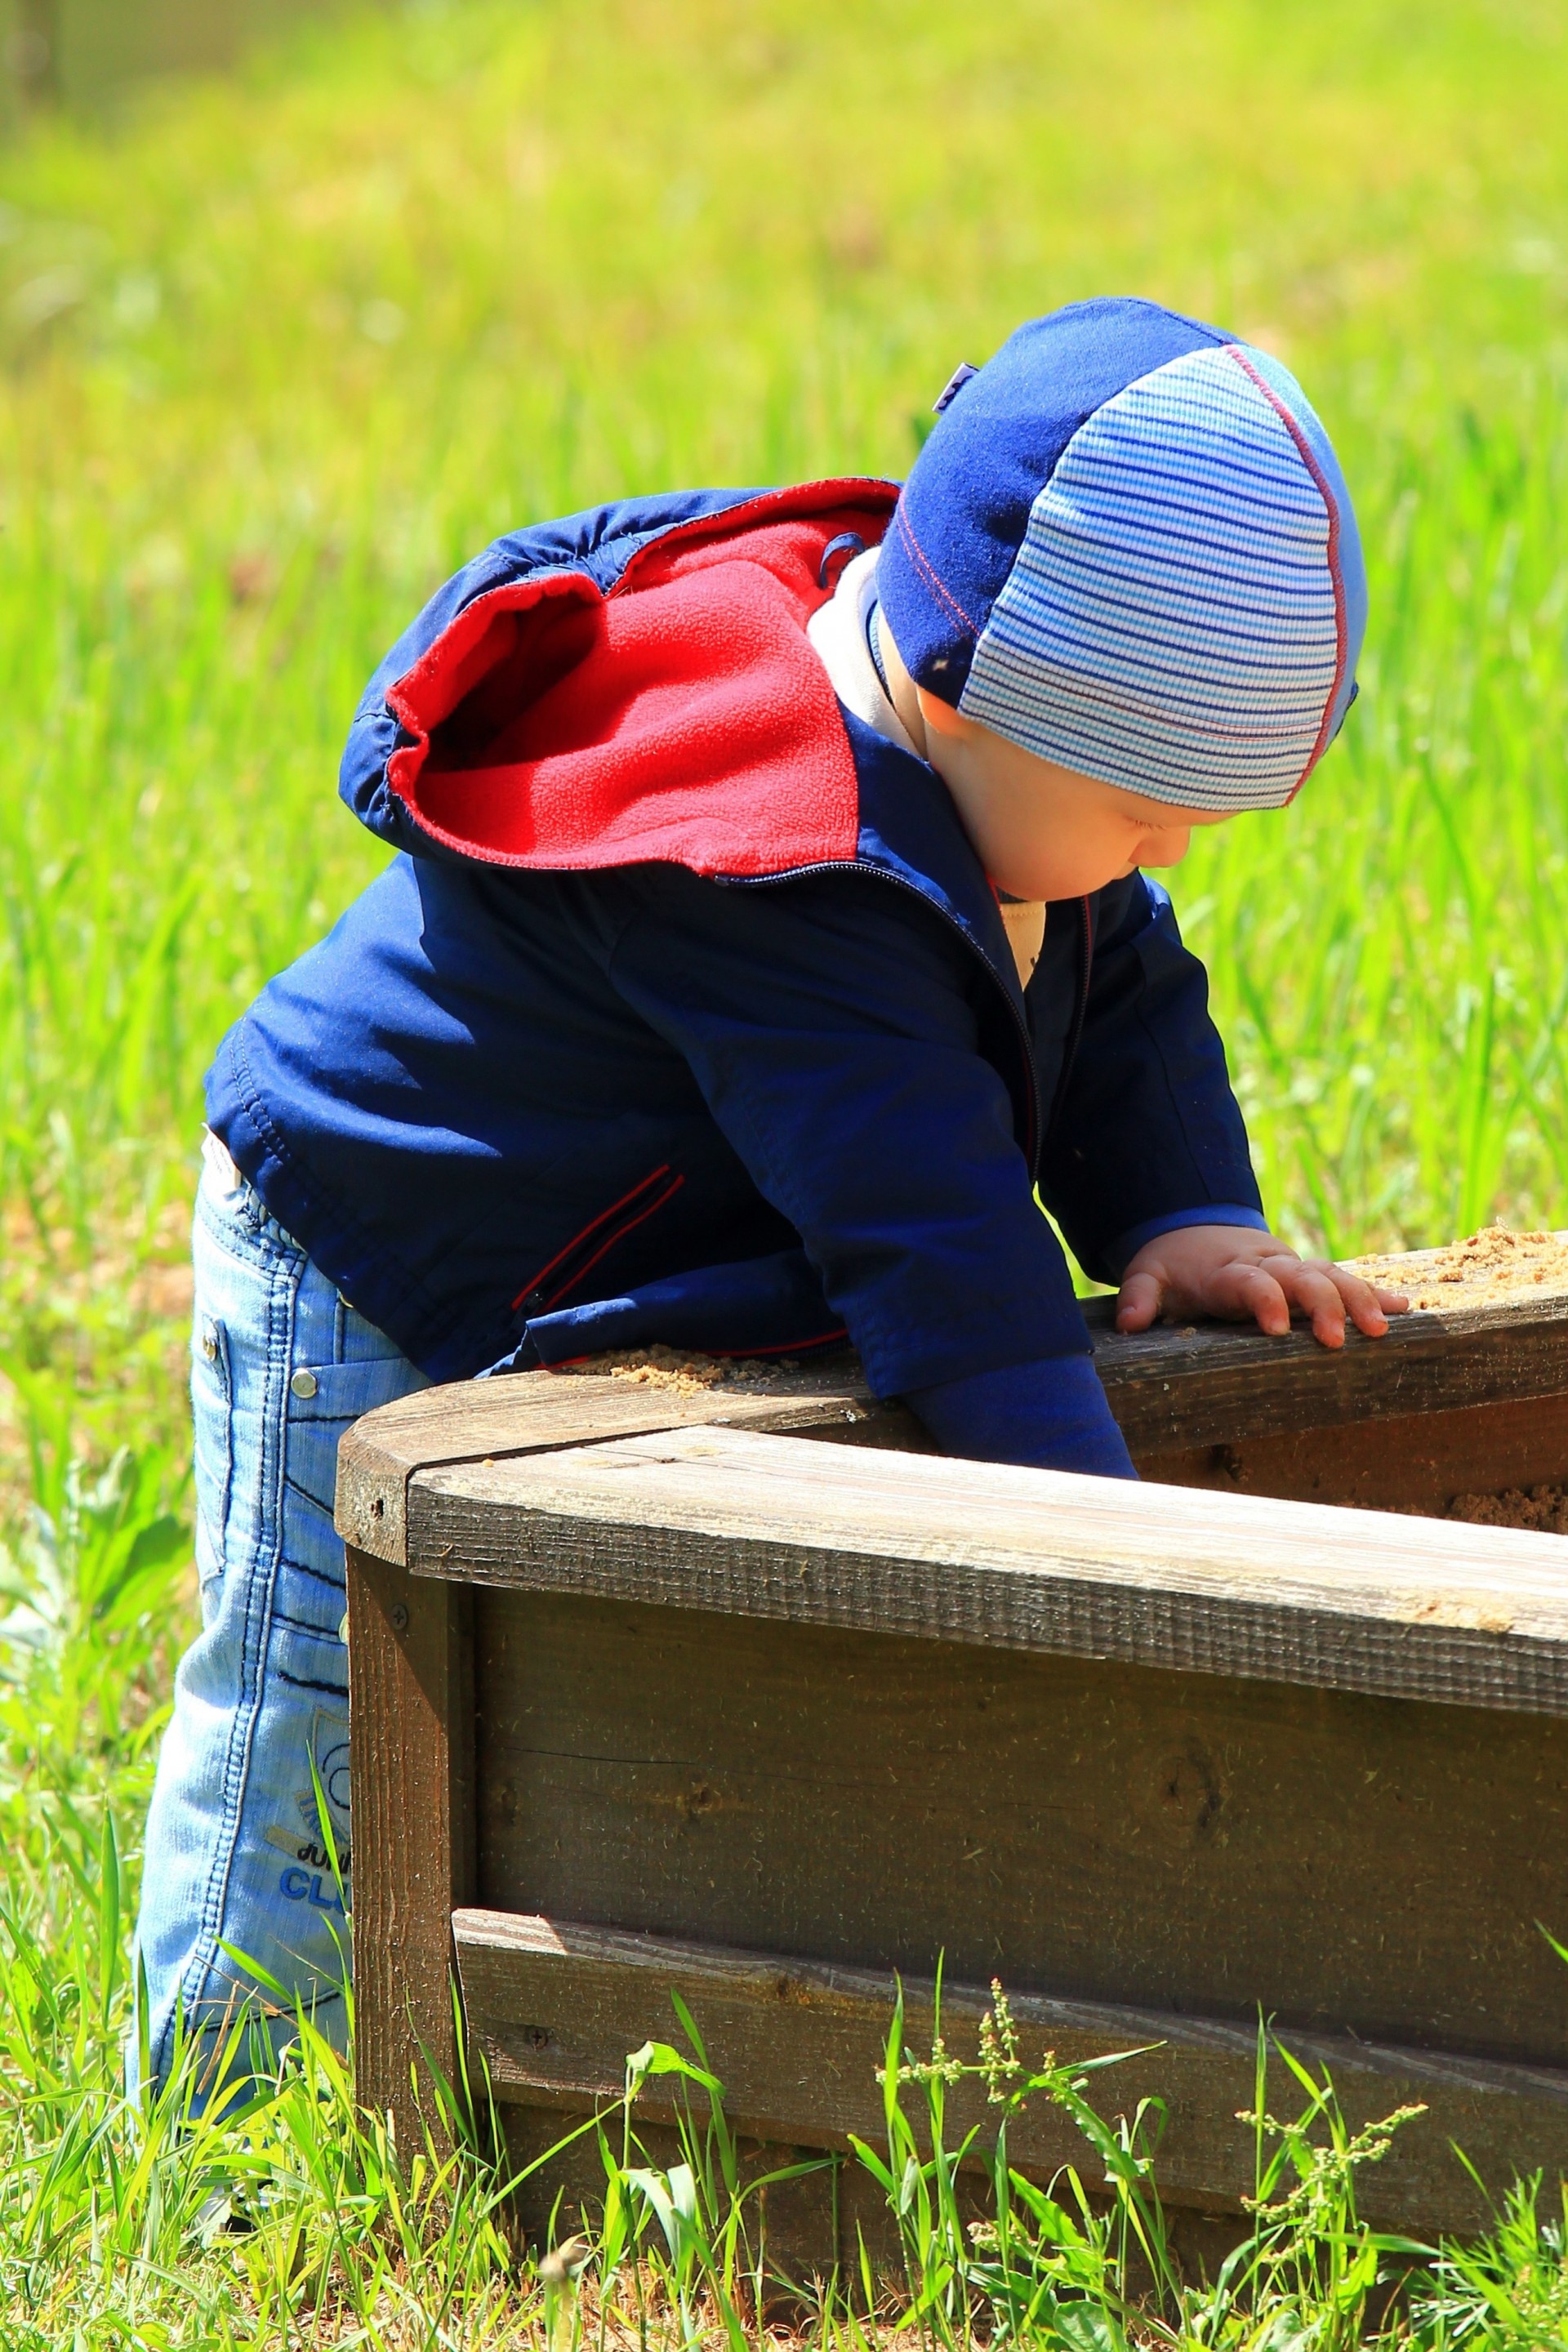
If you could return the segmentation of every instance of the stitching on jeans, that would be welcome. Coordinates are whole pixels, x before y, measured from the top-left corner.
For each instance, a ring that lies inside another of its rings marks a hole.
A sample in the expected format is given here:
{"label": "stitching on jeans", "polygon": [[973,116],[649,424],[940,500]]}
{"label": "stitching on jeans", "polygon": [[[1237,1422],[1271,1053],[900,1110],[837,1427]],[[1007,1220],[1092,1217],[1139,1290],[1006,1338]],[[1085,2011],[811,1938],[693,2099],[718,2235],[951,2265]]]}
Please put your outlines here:
{"label": "stitching on jeans", "polygon": [[337,1625],[325,1626],[312,1621],[299,1618],[281,1609],[275,1609],[272,1621],[275,1627],[280,1625],[338,1646],[339,1641]]}
{"label": "stitching on jeans", "polygon": [[[229,1733],[222,1782],[223,1824],[203,1901],[200,1929],[181,1982],[184,2012],[189,2018],[214,1968],[239,1838],[240,1822],[262,1698],[263,1666],[269,1631],[276,1577],[282,1552],[283,1465],[286,1459],[287,1416],[266,1411],[262,1416],[262,1454],[259,1480],[263,1526],[270,1528],[270,1558],[263,1570],[259,1546],[254,1547],[240,1647],[238,1702]],[[272,1244],[273,1272],[268,1286],[266,1402],[270,1406],[275,1378],[286,1380],[292,1355],[297,1294],[306,1262]],[[277,1327],[282,1319],[281,1349]]]}
{"label": "stitching on jeans", "polygon": [[[345,1594],[345,1584],[343,1580],[334,1580],[322,1571],[293,1559],[283,1554],[279,1566],[297,1575],[310,1578],[322,1584],[341,1598]],[[296,1487],[293,1491],[300,1493],[303,1491]],[[316,1508],[324,1507],[317,1504]]]}
{"label": "stitching on jeans", "polygon": [[[333,1503],[302,1485],[291,1475],[286,1475],[286,1484],[289,1492],[301,1503],[317,1511],[331,1521],[333,1511]],[[321,1427],[321,1423],[317,1423],[305,1425],[312,1428]]]}
{"label": "stitching on jeans", "polygon": [[278,1679],[298,1688],[321,1692],[346,1700],[349,1695],[346,1687],[313,1678],[302,1677],[291,1675],[280,1666],[274,1665],[271,1670]]}
{"label": "stitching on jeans", "polygon": [[[243,1876],[253,1860],[253,1829],[281,1790],[259,1726],[266,1706],[342,1715],[348,1693],[337,1680],[305,1676],[272,1663],[269,1635],[278,1626],[281,1651],[304,1640],[331,1647],[336,1672],[344,1670],[342,1646],[325,1626],[300,1619],[292,1608],[327,1606],[335,1623],[344,1602],[340,1553],[337,1577],[291,1555],[297,1541],[330,1561],[317,1502],[289,1476],[289,1458],[312,1452],[289,1411],[288,1375],[306,1346],[320,1361],[321,1334],[332,1309],[332,1289],[289,1236],[254,1233],[230,1202],[221,1217],[203,1216],[199,1236],[204,1302],[228,1306],[230,1286],[245,1294],[237,1320],[248,1332],[247,1403],[258,1409],[247,1461],[231,1557],[247,1577],[243,1588],[231,1590],[217,1642],[224,1666],[225,1720],[203,1754],[203,1780],[214,1801],[203,1805],[202,1836],[193,1854],[189,1914],[175,1923],[158,1914],[157,1927],[180,1927],[169,1970],[155,1986],[162,2024],[151,2055],[153,2075],[167,2072],[175,2010],[183,2007],[188,2032],[205,2047],[236,1987],[249,2000],[256,1989],[220,1949],[223,1936],[266,1954],[270,1937],[290,1938],[265,1899],[256,1916],[263,1941],[255,1947],[240,1918],[251,1906]],[[293,1593],[284,1571],[310,1580],[315,1592]],[[327,1997],[319,1982],[311,1994],[318,2008]]]}

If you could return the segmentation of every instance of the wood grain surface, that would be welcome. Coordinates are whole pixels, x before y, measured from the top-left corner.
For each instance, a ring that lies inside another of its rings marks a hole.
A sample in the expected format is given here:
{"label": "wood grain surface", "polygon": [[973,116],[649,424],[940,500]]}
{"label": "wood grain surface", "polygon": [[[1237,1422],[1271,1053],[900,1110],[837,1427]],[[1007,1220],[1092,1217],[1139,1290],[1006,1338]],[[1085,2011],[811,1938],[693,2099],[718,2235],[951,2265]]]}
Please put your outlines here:
{"label": "wood grain surface", "polygon": [[416,1392],[363,1416],[342,1438],[338,1457],[335,1525],[346,1542],[373,1556],[399,1563],[405,1558],[405,1496],[408,1478],[420,1467],[495,1459],[686,1425],[748,1426],[781,1433],[834,1431],[920,1445],[919,1427],[901,1407],[879,1405],[852,1359],[833,1369],[780,1372],[768,1388],[752,1391],[737,1382],[691,1394],[603,1377],[542,1372],[440,1385]]}
{"label": "wood grain surface", "polygon": [[1154,1482],[1442,1517],[1458,1496],[1568,1482],[1568,1395],[1510,1400],[1402,1418],[1363,1421],[1136,1457],[1141,1475]]}
{"label": "wood grain surface", "polygon": [[[418,2053],[455,2065],[449,1977],[456,1912],[471,2024],[528,2134],[615,2075],[626,2047],[669,2028],[662,1970],[709,2001],[746,2126],[763,2137],[841,2147],[890,1969],[1004,1975],[1041,2032],[1095,2039],[1110,2009],[1164,2021],[1146,2079],[1171,2099],[1175,2194],[1235,2207],[1228,2117],[1250,2093],[1251,2021],[1259,2004],[1352,2075],[1355,2116],[1433,2091],[1433,2116],[1379,2175],[1398,2227],[1470,2227],[1480,2216],[1447,2137],[1502,2176],[1531,2161],[1559,2168],[1568,2033],[1563,1972],[1535,1923],[1568,1933],[1568,1596],[1560,1538],[1384,1515],[1568,1474],[1568,1299],[1537,1296],[1519,1305],[1415,1315],[1339,1353],[1222,1328],[1118,1338],[1093,1304],[1098,1364],[1140,1465],[1173,1482],[1137,1487],[931,1458],[912,1416],[871,1397],[852,1360],[691,1394],[605,1378],[536,1374],[426,1391],[365,1418],[341,1449],[337,1522],[349,1542],[360,2093],[415,2130]],[[800,2190],[809,2234],[854,2199]],[[474,1924],[474,1902],[536,1924]]]}
{"label": "wood grain surface", "polygon": [[[1533,1292],[1515,1301],[1397,1318],[1382,1342],[1350,1334],[1342,1351],[1322,1349],[1303,1328],[1274,1340],[1251,1330],[1212,1325],[1123,1337],[1110,1329],[1111,1301],[1086,1302],[1098,1369],[1131,1451],[1145,1475],[1332,1500],[1438,1510],[1468,1481],[1487,1489],[1568,1475],[1568,1297]],[[837,1437],[857,1444],[929,1451],[929,1439],[906,1409],[874,1399],[852,1355],[774,1374],[766,1391],[730,1385],[691,1395],[598,1376],[542,1372],[433,1387],[370,1413],[347,1434],[340,1450],[337,1524],[345,1539],[378,1558],[403,1559],[406,1481],[420,1469],[508,1456],[674,1427],[711,1424]],[[1539,1402],[1540,1425],[1489,1478],[1481,1434],[1488,1412],[1511,1412],[1516,1433],[1529,1427],[1526,1407]],[[1477,1439],[1455,1484],[1419,1465],[1440,1461],[1467,1426]],[[1388,1424],[1381,1451],[1391,1491],[1376,1494],[1377,1422]],[[1443,1427],[1428,1433],[1422,1422],[1442,1417]]]}
{"label": "wood grain surface", "polygon": [[[876,2147],[885,2137],[879,2081],[896,1990],[890,1974],[503,1912],[463,1908],[452,1920],[468,2027],[501,2099],[575,2113],[610,2107],[621,2097],[626,2055],[649,2039],[684,2042],[671,1992],[686,2000],[725,2093],[726,2114],[736,2130],[789,2147],[847,2147],[853,2134]],[[1352,2128],[1409,2104],[1427,2110],[1402,2131],[1388,2159],[1361,2179],[1363,2210],[1378,2226],[1423,2232],[1473,2230],[1488,2220],[1484,2198],[1452,2151],[1458,2142],[1485,2179],[1509,2178],[1515,2168],[1568,2168],[1568,2074],[1363,2043],[1348,2038],[1286,2032],[1279,2037],[1304,2063],[1330,2068]],[[1129,2116],[1144,2097],[1164,2103],[1159,2179],[1167,2201],[1237,2205],[1253,2188],[1253,2133],[1237,2116],[1254,2104],[1258,2032],[1212,2019],[1014,1994],[1009,1998],[1026,2066],[1038,2068],[1048,2050],[1064,2066],[1121,2053],[1128,2062],[1090,2078],[1089,2095],[1103,2114]],[[1008,2127],[1010,2160],[1039,2179],[1089,2154],[1066,2111],[1037,2097]],[[973,2063],[988,1990],[947,1980],[940,2017],[948,2053]],[[931,2054],[936,1990],[931,1979],[905,1979],[905,2050],[916,2059]],[[949,2090],[949,2146],[977,2127],[984,2146],[994,2141],[996,2118],[978,2084]],[[638,2123],[676,2119],[679,2095],[668,2079],[652,2079],[637,2103]],[[1301,2095],[1275,2053],[1267,2081],[1269,2105],[1293,2113]],[[921,2116],[921,2093],[906,2091],[906,2111]]]}
{"label": "wood grain surface", "polygon": [[401,2146],[417,2147],[422,2127],[416,2081],[424,2083],[427,2115],[429,2063],[453,2082],[458,2054],[452,1999],[450,1916],[474,1891],[472,1599],[459,1588],[432,1585],[351,1548],[348,1552],[351,1759],[353,1812],[353,1942],[356,1998],[356,2084],[363,2103],[395,2115]]}
{"label": "wood grain surface", "polygon": [[1251,2027],[1259,2008],[1302,2030],[1568,2067],[1568,1979],[1536,1923],[1568,1940],[1568,1725],[1528,1717],[853,1633],[558,1595],[475,1594],[479,1864],[473,1900],[484,1906],[928,1976],[945,1957],[955,1976],[1033,1993],[1184,2011]]}
{"label": "wood grain surface", "polygon": [[416,1576],[637,1601],[988,1647],[1066,1654],[1177,1669],[1548,1714],[1568,1713],[1568,1586],[1557,1537],[998,1466],[798,1443],[750,1432],[697,1429],[416,1475],[408,1490],[408,1559]]}
{"label": "wood grain surface", "polygon": [[1384,1339],[1371,1341],[1351,1329],[1341,1350],[1325,1349],[1301,1327],[1277,1339],[1251,1328],[1211,1325],[1122,1336],[1108,1328],[1110,1301],[1090,1303],[1096,1365],[1133,1454],[1289,1433],[1370,1419],[1396,1419],[1497,1402],[1568,1394],[1568,1296],[1533,1293],[1512,1302],[1395,1316]]}

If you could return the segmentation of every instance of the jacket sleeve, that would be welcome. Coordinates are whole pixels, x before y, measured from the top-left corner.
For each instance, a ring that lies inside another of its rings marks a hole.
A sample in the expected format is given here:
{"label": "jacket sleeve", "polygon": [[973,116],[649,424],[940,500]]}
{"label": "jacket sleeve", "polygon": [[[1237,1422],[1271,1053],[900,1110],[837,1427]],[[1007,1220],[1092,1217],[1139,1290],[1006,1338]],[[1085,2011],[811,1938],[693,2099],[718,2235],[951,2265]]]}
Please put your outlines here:
{"label": "jacket sleeve", "polygon": [[1084,1356],[1067,1356],[968,1378],[910,1393],[906,1399],[947,1454],[1131,1480],[1137,1475],[1091,1359]]}
{"label": "jacket sleeve", "polygon": [[1208,1012],[1206,971],[1183,943],[1169,897],[1159,886],[1139,873],[1101,893],[1083,1024],[1042,1154],[1040,1192],[1087,1273],[1113,1283],[1137,1248],[1161,1232],[1196,1223],[1232,1223],[1267,1229],[1242,1117],[1228,1078],[1224,1046]]}
{"label": "jacket sleeve", "polygon": [[1060,1247],[1036,1205],[1004,1078],[980,1051],[981,1010],[991,985],[967,945],[910,892],[865,874],[831,874],[755,888],[721,886],[670,866],[624,869],[604,886],[616,908],[608,971],[620,994],[686,1061],[709,1109],[765,1198],[789,1220],[879,1394],[904,1394],[1048,1359],[1088,1354],[1089,1339]]}

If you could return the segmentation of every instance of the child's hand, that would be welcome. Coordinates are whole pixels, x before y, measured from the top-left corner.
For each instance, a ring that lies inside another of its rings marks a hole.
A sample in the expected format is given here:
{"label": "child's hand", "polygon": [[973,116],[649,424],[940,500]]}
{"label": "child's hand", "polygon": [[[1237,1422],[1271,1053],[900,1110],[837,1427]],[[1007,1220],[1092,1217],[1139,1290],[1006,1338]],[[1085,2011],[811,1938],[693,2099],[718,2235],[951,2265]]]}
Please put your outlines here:
{"label": "child's hand", "polygon": [[1224,1225],[1196,1225],[1170,1231],[1143,1244],[1123,1270],[1116,1327],[1124,1333],[1147,1329],[1162,1313],[1167,1321],[1200,1315],[1240,1322],[1254,1318],[1264,1333],[1278,1337],[1289,1331],[1292,1306],[1308,1312],[1316,1339],[1331,1349],[1344,1345],[1346,1310],[1363,1335],[1381,1338],[1387,1330],[1387,1314],[1407,1311],[1407,1297],[1374,1286],[1341,1266],[1326,1261],[1306,1261],[1268,1232]]}

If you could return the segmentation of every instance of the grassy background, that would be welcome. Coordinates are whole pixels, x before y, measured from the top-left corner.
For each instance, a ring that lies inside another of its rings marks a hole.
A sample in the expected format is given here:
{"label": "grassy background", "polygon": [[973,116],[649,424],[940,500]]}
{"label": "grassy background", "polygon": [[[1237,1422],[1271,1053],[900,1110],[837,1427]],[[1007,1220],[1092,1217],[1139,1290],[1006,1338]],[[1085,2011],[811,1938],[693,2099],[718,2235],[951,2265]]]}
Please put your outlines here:
{"label": "grassy background", "polygon": [[[1276,1221],[1331,1249],[1437,1241],[1489,1217],[1568,1223],[1568,37],[1557,6],[1286,0],[1023,0],[988,10],[913,0],[466,0],[324,21],[233,80],[151,99],[116,130],[45,124],[0,158],[0,1492],[49,1511],[0,1561],[16,1612],[0,1631],[0,1804],[14,1918],[92,1976],[122,1931],[100,1903],[102,1792],[133,1840],[184,1603],[183,1259],[205,1062],[222,1030],[264,979],[320,933],[378,859],[334,798],[336,755],[364,675],[431,586],[491,535],[521,520],[640,488],[907,467],[931,400],[960,357],[982,360],[1019,318],[1089,291],[1139,290],[1216,319],[1279,351],[1301,375],[1338,441],[1363,520],[1373,599],[1362,703],[1298,808],[1201,837],[1174,889],[1190,936],[1206,957]],[[56,2101],[109,2095],[108,2025]],[[93,1483],[124,1440],[137,1459]]]}
{"label": "grassy background", "polygon": [[501,527],[639,487],[906,467],[931,396],[959,356],[984,357],[1019,317],[1094,289],[1136,288],[1258,336],[1301,373],[1341,443],[1370,550],[1373,617],[1362,706],[1300,807],[1199,843],[1177,900],[1212,969],[1273,1213],[1292,1235],[1334,1248],[1436,1241],[1496,1213],[1523,1224],[1562,1216],[1568,1092],[1555,1036],[1565,982],[1564,564],[1568,57],[1557,10],[1118,0],[1088,11],[1034,0],[1000,11],[729,0],[479,0],[325,25],[240,80],[154,101],[116,136],[59,126],[0,156],[0,685],[7,712],[0,813],[0,1158],[11,1331],[36,1365],[73,1354],[89,1417],[167,1420],[160,1354],[137,1341],[177,1299],[177,1257],[205,1057],[259,982],[320,931],[375,862],[332,795],[337,751],[363,675],[431,585]]}

